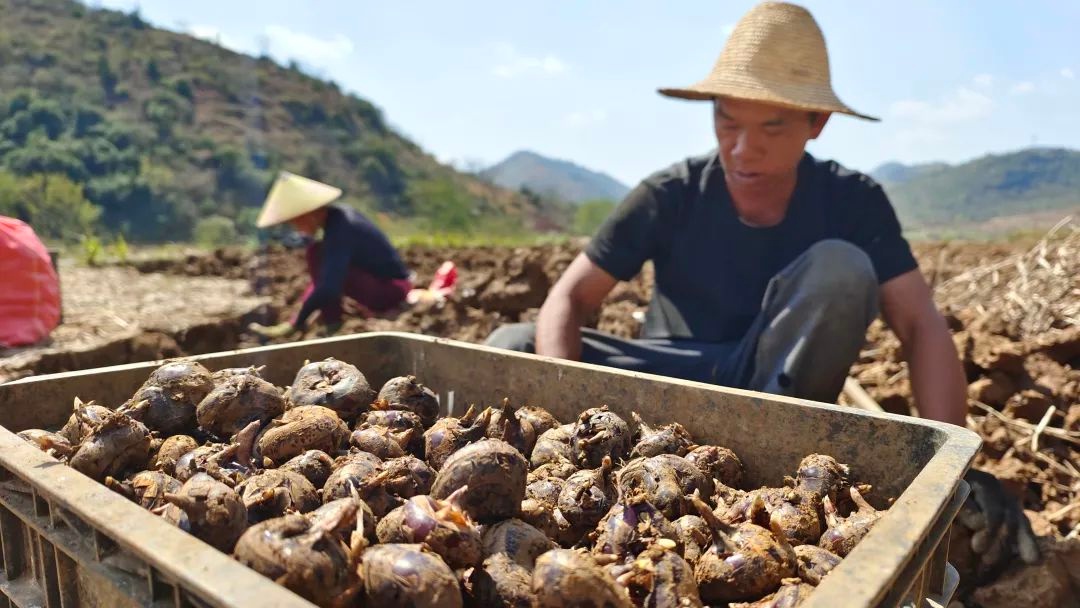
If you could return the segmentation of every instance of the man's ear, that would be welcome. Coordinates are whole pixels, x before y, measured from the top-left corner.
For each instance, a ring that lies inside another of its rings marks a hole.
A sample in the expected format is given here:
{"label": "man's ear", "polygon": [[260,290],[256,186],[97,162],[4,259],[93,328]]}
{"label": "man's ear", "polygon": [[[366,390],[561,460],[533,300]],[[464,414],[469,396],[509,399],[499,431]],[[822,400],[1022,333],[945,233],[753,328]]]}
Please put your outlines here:
{"label": "man's ear", "polygon": [[814,139],[818,138],[825,126],[831,116],[831,112],[816,112],[812,114],[811,125],[811,134],[810,139]]}

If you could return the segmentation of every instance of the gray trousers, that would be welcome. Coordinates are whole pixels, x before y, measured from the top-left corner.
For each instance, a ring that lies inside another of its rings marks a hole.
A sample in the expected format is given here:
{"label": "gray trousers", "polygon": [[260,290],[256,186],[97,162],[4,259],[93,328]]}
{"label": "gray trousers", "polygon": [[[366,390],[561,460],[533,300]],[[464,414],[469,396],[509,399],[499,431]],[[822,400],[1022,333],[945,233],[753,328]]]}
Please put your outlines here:
{"label": "gray trousers", "polygon": [[[864,344],[866,328],[878,314],[878,284],[870,259],[860,248],[842,240],[824,240],[815,244],[773,278],[767,286],[760,311],[745,336],[737,341],[720,343],[667,339],[643,339],[627,340],[587,328],[582,328],[582,362],[825,402],[835,402],[851,367]],[[535,323],[520,323],[501,326],[488,337],[486,345],[524,352],[535,352]]]}

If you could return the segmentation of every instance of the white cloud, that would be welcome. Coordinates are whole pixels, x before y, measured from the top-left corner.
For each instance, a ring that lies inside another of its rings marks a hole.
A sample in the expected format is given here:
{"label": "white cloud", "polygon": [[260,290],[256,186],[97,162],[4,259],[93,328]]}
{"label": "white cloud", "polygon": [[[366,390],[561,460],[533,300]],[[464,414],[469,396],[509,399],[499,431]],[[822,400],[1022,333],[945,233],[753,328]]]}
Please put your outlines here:
{"label": "white cloud", "polygon": [[935,102],[916,100],[902,100],[891,103],[890,112],[893,116],[928,125],[943,125],[974,120],[988,116],[993,109],[993,101],[989,96],[962,86]]}
{"label": "white cloud", "polygon": [[1035,90],[1035,86],[1032,82],[1028,81],[1023,81],[1017,83],[1011,87],[1010,92],[1013,94],[1020,95],[1029,93]]}
{"label": "white cloud", "polygon": [[1070,80],[1075,78],[1075,74],[1073,70],[1069,67],[1061,68],[1060,73],[1061,77]]}
{"label": "white cloud", "polygon": [[500,45],[497,52],[501,57],[499,63],[492,69],[492,73],[501,78],[511,78],[528,73],[547,75],[557,75],[566,71],[568,66],[556,56],[550,53],[540,56],[527,56],[520,54],[512,45]]}
{"label": "white cloud", "polygon": [[736,24],[732,23],[723,25],[722,31],[725,37],[730,36],[734,30],[736,25]]}
{"label": "white cloud", "polygon": [[993,83],[993,75],[984,73],[975,76],[973,80],[975,84],[981,87],[990,87]]}
{"label": "white cloud", "polygon": [[278,25],[270,25],[265,28],[265,34],[273,54],[294,59],[316,65],[330,63],[344,59],[352,53],[355,47],[349,38],[341,34],[336,34],[327,38],[314,36]]}
{"label": "white cloud", "polygon": [[578,128],[586,127],[600,124],[606,121],[607,117],[606,111],[601,109],[595,109],[590,111],[578,111],[572,112],[563,118],[563,124],[569,127]]}

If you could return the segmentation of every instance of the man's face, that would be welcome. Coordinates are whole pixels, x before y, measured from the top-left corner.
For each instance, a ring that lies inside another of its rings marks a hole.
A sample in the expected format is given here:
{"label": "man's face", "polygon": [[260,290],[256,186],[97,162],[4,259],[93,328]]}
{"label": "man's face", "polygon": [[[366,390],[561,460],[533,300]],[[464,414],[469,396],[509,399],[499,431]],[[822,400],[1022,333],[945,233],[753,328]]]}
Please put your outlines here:
{"label": "man's face", "polygon": [[781,188],[790,188],[808,141],[818,137],[828,118],[828,113],[812,114],[805,111],[789,109],[758,102],[730,99],[720,99],[714,102],[714,121],[720,157],[728,186],[732,193],[751,203],[756,196],[768,196]]}

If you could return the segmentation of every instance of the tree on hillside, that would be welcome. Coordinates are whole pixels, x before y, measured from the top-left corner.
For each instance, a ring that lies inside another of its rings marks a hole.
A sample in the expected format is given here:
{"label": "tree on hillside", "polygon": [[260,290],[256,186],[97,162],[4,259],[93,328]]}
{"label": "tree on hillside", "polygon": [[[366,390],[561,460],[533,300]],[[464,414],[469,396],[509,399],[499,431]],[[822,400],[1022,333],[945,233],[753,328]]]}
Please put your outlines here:
{"label": "tree on hillside", "polygon": [[82,188],[64,176],[43,174],[21,177],[5,171],[0,171],[0,215],[19,218],[27,222],[44,239],[59,241],[72,241],[94,232],[100,210],[83,197]]}

